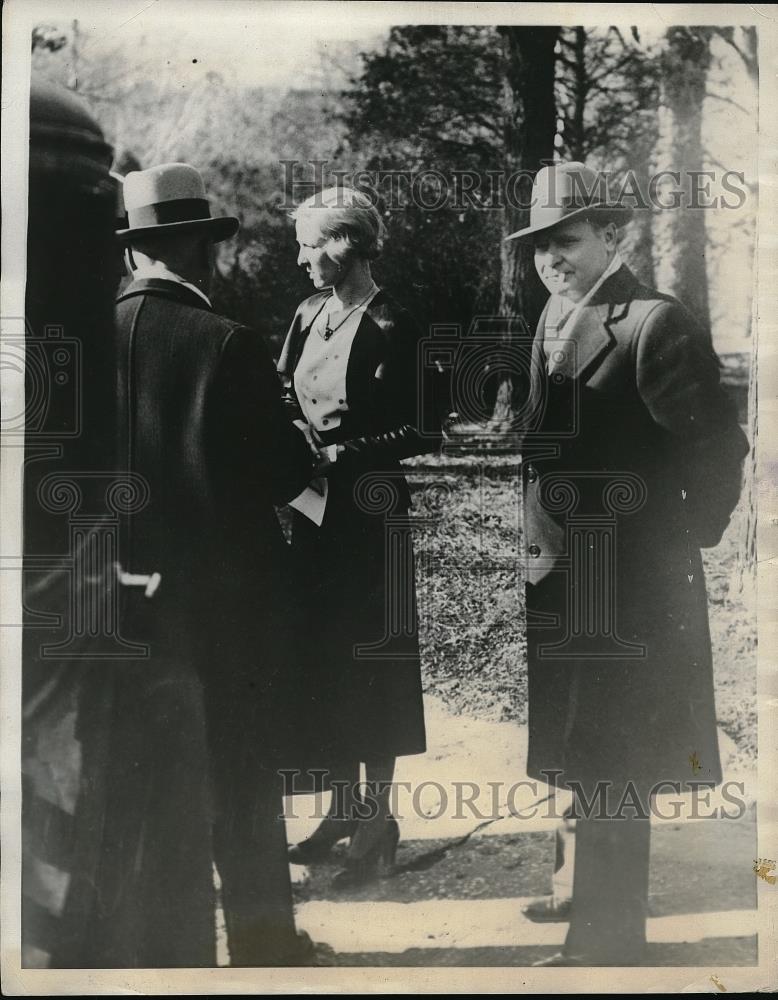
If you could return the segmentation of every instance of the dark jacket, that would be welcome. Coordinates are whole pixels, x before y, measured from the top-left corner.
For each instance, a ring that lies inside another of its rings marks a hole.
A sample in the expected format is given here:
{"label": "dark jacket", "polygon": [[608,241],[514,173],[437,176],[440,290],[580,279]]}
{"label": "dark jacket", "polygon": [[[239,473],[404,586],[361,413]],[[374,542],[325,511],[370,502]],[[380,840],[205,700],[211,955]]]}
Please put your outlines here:
{"label": "dark jacket", "polygon": [[[532,386],[523,451],[525,545],[528,579],[530,772],[537,777],[544,768],[561,768],[565,779],[720,780],[707,604],[699,547],[717,545],[739,497],[742,461],[749,449],[732,404],[719,384],[719,365],[708,334],[676,300],[640,284],[623,266],[583,309],[574,332],[575,351],[545,374],[544,312],[533,345]],[[702,768],[694,772],[688,759],[695,753]]]}
{"label": "dark jacket", "polygon": [[273,506],[298,494],[310,476],[311,459],[303,436],[287,421],[268,348],[259,336],[237,323],[214,314],[199,296],[177,283],[152,278],[133,282],[120,297],[117,314],[118,341],[120,436],[129,469],[140,472],[149,481],[150,499],[145,509],[133,517],[128,569],[134,572],[160,571],[186,591],[204,596],[211,607],[220,585],[233,589],[234,579],[243,591],[272,590],[285,547]]}
{"label": "dark jacket", "polygon": [[[119,426],[121,465],[145,477],[149,496],[146,506],[130,517],[120,556],[124,569],[141,574],[160,572],[162,579],[154,604],[154,618],[164,633],[156,636],[159,649],[175,634],[181,663],[197,665],[204,679],[226,693],[229,683],[248,684],[260,703],[269,695],[275,681],[283,673],[284,613],[288,608],[288,552],[273,506],[298,494],[311,476],[311,456],[303,435],[288,423],[270,354],[259,335],[214,313],[196,293],[170,281],[152,279],[133,282],[120,297],[117,311]],[[270,750],[273,741],[267,727],[254,736]],[[269,719],[273,718],[272,699],[264,706]]]}
{"label": "dark jacket", "polygon": [[[406,482],[400,475],[400,459],[436,450],[440,443],[440,423],[434,383],[421,368],[418,358],[420,331],[409,312],[382,290],[377,293],[364,312],[350,353],[346,375],[346,390],[350,409],[343,414],[339,427],[329,434],[320,435],[326,443],[343,443],[346,450],[337,459],[338,468],[355,480],[361,472],[377,469],[396,473],[402,495],[400,504],[406,508],[411,504]],[[278,370],[288,387],[289,398],[296,403],[294,392],[294,374],[313,322],[331,293],[327,291],[315,294],[302,302],[296,312],[279,361]]]}

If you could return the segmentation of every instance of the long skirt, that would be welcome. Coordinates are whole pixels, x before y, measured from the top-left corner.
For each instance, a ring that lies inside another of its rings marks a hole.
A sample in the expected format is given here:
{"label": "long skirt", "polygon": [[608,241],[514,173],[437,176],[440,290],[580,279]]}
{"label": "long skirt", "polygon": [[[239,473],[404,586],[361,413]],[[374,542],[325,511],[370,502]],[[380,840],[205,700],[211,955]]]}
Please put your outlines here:
{"label": "long skirt", "polygon": [[304,767],[336,768],[338,764],[364,761],[377,756],[398,756],[422,753],[426,750],[410,521],[406,513],[374,514],[362,509],[354,500],[352,481],[332,478],[321,528],[295,511],[292,529],[292,548],[299,589],[297,651],[306,664],[306,678],[296,702],[296,724],[299,736],[300,762]]}

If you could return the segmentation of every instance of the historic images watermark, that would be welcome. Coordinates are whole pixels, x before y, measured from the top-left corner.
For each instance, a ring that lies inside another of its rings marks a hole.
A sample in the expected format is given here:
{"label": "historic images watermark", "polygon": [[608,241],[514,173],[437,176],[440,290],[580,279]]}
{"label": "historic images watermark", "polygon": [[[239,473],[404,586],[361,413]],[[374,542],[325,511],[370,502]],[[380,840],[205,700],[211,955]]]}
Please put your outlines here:
{"label": "historic images watermark", "polygon": [[[293,211],[300,202],[330,186],[358,188],[385,212],[402,211],[411,206],[424,211],[529,209],[534,205],[533,187],[534,171],[475,170],[469,169],[442,171],[435,168],[355,170],[340,169],[327,160],[307,160],[288,159],[279,161],[283,176],[284,198],[280,205],[281,210]],[[659,170],[646,177],[631,168],[618,174],[602,170],[593,186],[588,186],[583,178],[575,175],[573,197],[637,210],[717,209],[740,210],[750,196],[745,172],[731,169],[703,170]],[[545,204],[556,205],[553,187]],[[558,205],[565,203],[560,196]]]}
{"label": "historic images watermark", "polygon": [[327,769],[279,769],[285,800],[284,819],[296,819],[295,798],[298,794],[314,794],[315,808],[311,818],[320,819],[329,814],[344,819],[369,819],[377,817],[388,800],[390,813],[397,821],[413,817],[434,821],[443,817],[455,820],[474,820],[485,823],[507,818],[526,820],[597,819],[605,820],[654,819],[662,820],[741,819],[746,813],[749,802],[744,781],[726,780],[717,791],[721,801],[713,804],[711,782],[694,779],[682,782],[667,780],[642,789],[630,780],[619,785],[604,780],[585,788],[580,782],[568,781],[565,787],[572,796],[572,803],[567,805],[544,785],[554,786],[562,772],[558,770],[541,771],[543,782],[524,778],[511,783],[501,780],[492,781],[454,780],[446,784],[431,779],[415,783],[407,781],[361,782],[357,788],[358,799],[346,810],[330,812],[325,803],[325,791],[331,791],[336,804],[343,800],[349,782],[330,779]]}

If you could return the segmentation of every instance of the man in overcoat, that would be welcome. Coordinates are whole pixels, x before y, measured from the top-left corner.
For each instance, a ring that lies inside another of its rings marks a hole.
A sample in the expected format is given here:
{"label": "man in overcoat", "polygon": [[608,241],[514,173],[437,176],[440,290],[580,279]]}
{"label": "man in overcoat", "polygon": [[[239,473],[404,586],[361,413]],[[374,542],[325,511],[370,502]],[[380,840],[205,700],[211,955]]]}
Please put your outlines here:
{"label": "man in overcoat", "polygon": [[[642,285],[618,256],[618,228],[630,213],[609,201],[598,174],[578,162],[544,167],[536,177],[529,226],[510,237],[532,240],[538,273],[551,294],[533,339],[530,389],[522,451],[528,649],[529,775],[574,793],[575,842],[571,900],[543,899],[524,911],[534,920],[570,920],[564,950],[538,965],[638,965],[644,956],[648,885],[650,804],[656,791],[688,790],[694,780],[711,785],[720,781],[708,612],[700,549],[717,545],[740,495],[742,461],[749,447],[722,386],[709,332],[674,298]],[[572,861],[558,856],[557,868]]]}
{"label": "man in overcoat", "polygon": [[[202,179],[193,167],[175,162],[128,174],[123,185],[128,225],[117,234],[125,243],[133,280],[119,296],[117,314],[118,409],[121,467],[144,478],[149,496],[145,506],[129,518],[120,550],[122,581],[139,592],[122,621],[126,638],[149,643],[148,676],[181,682],[162,685],[159,705],[151,689],[150,709],[176,726],[176,692],[196,700],[201,691],[206,727],[214,822],[214,859],[220,878],[230,957],[232,965],[293,965],[300,959],[292,908],[280,785],[274,761],[292,724],[284,694],[290,686],[287,624],[289,616],[287,549],[273,506],[298,495],[312,475],[312,461],[306,439],[286,418],[274,366],[264,341],[252,331],[214,313],[208,295],[216,243],[236,233],[236,218],[212,218]],[[160,894],[179,891],[165,871],[157,873]],[[148,792],[161,811],[166,793],[162,782]],[[156,836],[176,836],[174,822]],[[201,787],[209,783],[209,773],[197,775]],[[159,768],[169,773],[170,761],[159,760]],[[154,746],[139,749],[153,758]]]}

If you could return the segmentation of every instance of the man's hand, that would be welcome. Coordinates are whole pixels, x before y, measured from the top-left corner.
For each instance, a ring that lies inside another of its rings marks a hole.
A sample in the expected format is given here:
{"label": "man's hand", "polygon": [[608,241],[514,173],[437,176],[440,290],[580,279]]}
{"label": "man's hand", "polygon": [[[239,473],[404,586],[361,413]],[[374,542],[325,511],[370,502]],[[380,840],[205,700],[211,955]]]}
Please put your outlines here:
{"label": "man's hand", "polygon": [[327,475],[329,471],[337,461],[337,457],[341,452],[345,450],[342,445],[330,445],[319,449],[316,454],[315,472],[316,476]]}
{"label": "man's hand", "polygon": [[314,459],[318,459],[320,451],[319,443],[314,439],[312,427],[302,419],[295,419],[292,424],[299,429],[305,438]]}

